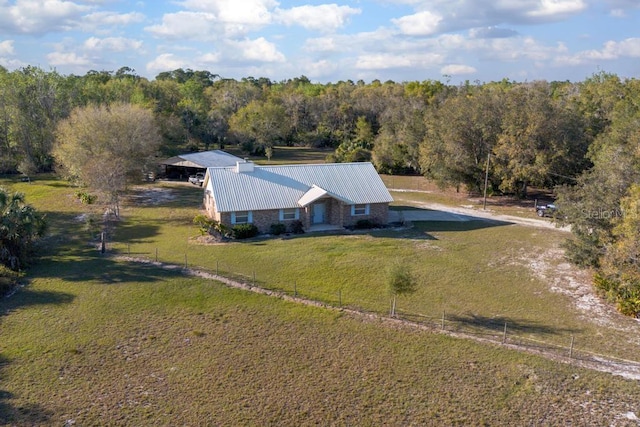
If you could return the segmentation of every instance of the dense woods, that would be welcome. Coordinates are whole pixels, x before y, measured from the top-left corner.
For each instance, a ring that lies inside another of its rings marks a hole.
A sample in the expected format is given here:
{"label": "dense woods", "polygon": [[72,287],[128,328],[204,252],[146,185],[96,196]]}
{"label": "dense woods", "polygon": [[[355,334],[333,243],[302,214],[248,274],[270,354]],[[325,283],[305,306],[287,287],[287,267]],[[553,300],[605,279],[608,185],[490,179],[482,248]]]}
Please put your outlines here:
{"label": "dense woods", "polygon": [[312,83],[304,76],[278,82],[264,78],[226,79],[207,71],[176,70],[159,74],[153,81],[142,77],[126,66],[114,72],[92,71],[83,76],[64,75],[30,66],[10,72],[0,67],[0,172],[32,174],[56,169],[53,153],[58,127],[83,108],[127,104],[150,111],[160,132],[156,156],[163,157],[180,153],[236,145],[249,154],[271,156],[276,145],[327,147],[329,160],[339,162],[371,160],[381,173],[421,174],[443,185],[473,192],[481,191],[487,170],[490,192],[525,197],[530,186],[556,189],[563,222],[572,224],[573,237],[567,244],[567,254],[575,263],[598,269],[597,285],[629,315],[640,314],[639,236],[637,210],[640,200],[640,81],[601,72],[579,82],[525,82],[501,81],[455,85],[428,80],[420,82],[343,81],[325,84]]}

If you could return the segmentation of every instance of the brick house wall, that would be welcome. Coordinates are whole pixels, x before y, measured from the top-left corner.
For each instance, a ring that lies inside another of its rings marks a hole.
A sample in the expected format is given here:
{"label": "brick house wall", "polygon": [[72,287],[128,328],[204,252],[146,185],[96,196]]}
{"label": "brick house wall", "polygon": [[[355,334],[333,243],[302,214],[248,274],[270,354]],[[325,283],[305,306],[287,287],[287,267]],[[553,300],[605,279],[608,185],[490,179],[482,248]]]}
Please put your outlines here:
{"label": "brick house wall", "polygon": [[360,220],[368,220],[375,224],[387,224],[389,216],[388,211],[388,203],[369,204],[369,215],[359,215],[351,216],[351,205],[343,205],[342,216],[343,226],[353,226]]}
{"label": "brick house wall", "polygon": [[[388,224],[388,203],[369,204],[369,215],[351,215],[351,206],[334,199],[323,199],[325,206],[326,223],[341,226],[353,226],[360,220],[369,220],[375,224]],[[260,233],[269,233],[272,224],[279,223],[284,223],[289,229],[289,225],[296,220],[285,220],[281,221],[279,218],[279,210],[261,210],[257,211],[252,211],[252,222],[258,229]],[[220,213],[215,210],[215,206],[212,197],[205,195],[205,208],[208,215],[225,225],[231,228],[235,225],[231,223],[231,213],[227,212]],[[302,223],[305,229],[309,229],[313,224],[313,212],[312,205],[299,209],[299,219]]]}
{"label": "brick house wall", "polygon": [[[277,223],[282,223],[286,225],[288,230],[291,223],[297,220],[279,220],[279,210],[262,210],[260,211],[252,211],[252,222],[258,229],[260,233],[269,233],[271,229],[271,225]],[[230,212],[224,212],[222,213],[218,213],[220,219],[218,219],[221,223],[230,228],[232,228],[237,224],[232,224],[232,217]],[[304,209],[300,207],[300,220],[303,220],[303,213]]]}

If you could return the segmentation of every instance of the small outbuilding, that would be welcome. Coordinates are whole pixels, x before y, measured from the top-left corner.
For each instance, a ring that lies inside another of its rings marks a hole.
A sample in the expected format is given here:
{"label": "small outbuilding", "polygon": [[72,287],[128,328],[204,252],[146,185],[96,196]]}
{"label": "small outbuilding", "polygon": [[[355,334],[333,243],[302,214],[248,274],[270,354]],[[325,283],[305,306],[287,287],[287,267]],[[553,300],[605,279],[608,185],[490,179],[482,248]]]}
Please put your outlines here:
{"label": "small outbuilding", "polygon": [[380,225],[388,223],[388,206],[393,199],[377,172],[371,163],[345,163],[263,166],[242,160],[232,167],[211,167],[207,169],[204,184],[204,206],[209,216],[230,227],[240,224],[255,224],[261,233],[268,233],[272,224],[281,223],[289,226],[295,221],[300,221],[304,229],[309,230],[330,226],[339,227],[355,226],[361,219]]}
{"label": "small outbuilding", "polygon": [[243,161],[243,159],[220,150],[211,150],[213,151],[197,152],[184,154],[172,157],[160,162],[160,166],[164,168],[164,175],[170,179],[177,179],[186,180],[190,175],[194,175],[198,173],[205,173],[206,169],[210,167],[218,167],[233,166],[239,161]]}

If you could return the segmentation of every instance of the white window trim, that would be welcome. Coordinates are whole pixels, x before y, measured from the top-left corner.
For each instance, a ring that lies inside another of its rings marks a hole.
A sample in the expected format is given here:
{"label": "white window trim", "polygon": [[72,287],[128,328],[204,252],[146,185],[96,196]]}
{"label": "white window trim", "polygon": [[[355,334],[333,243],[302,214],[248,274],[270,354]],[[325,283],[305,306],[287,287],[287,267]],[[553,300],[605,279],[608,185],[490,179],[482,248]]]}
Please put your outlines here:
{"label": "white window trim", "polygon": [[292,220],[299,220],[300,216],[300,212],[299,208],[293,208],[291,209],[295,209],[295,215],[293,219],[286,219],[284,218],[284,214],[285,210],[291,210],[289,209],[280,209],[279,212],[279,221]]}
{"label": "white window trim", "polygon": [[[246,211],[247,212],[247,218],[248,218],[246,223],[244,222],[238,223],[236,220],[236,212],[232,212],[231,215],[231,223],[234,224],[252,224],[253,222],[253,218],[252,211]],[[241,211],[241,212],[245,212],[245,211]]]}
{"label": "white window trim", "polygon": [[[357,205],[351,205],[351,216],[365,216],[370,214],[370,205],[368,204],[364,204],[365,209],[365,212],[356,214],[356,207]],[[359,206],[364,205],[362,204],[358,204],[358,207]]]}

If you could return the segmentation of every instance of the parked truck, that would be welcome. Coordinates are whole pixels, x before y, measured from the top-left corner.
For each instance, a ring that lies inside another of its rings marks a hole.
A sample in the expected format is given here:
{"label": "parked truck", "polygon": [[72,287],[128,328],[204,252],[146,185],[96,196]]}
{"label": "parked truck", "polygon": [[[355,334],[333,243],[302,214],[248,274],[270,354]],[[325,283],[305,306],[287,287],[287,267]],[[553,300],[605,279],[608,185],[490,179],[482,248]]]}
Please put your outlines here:
{"label": "parked truck", "polygon": [[189,182],[195,185],[197,185],[202,186],[204,182],[204,173],[197,173],[194,175],[190,175],[188,179]]}

